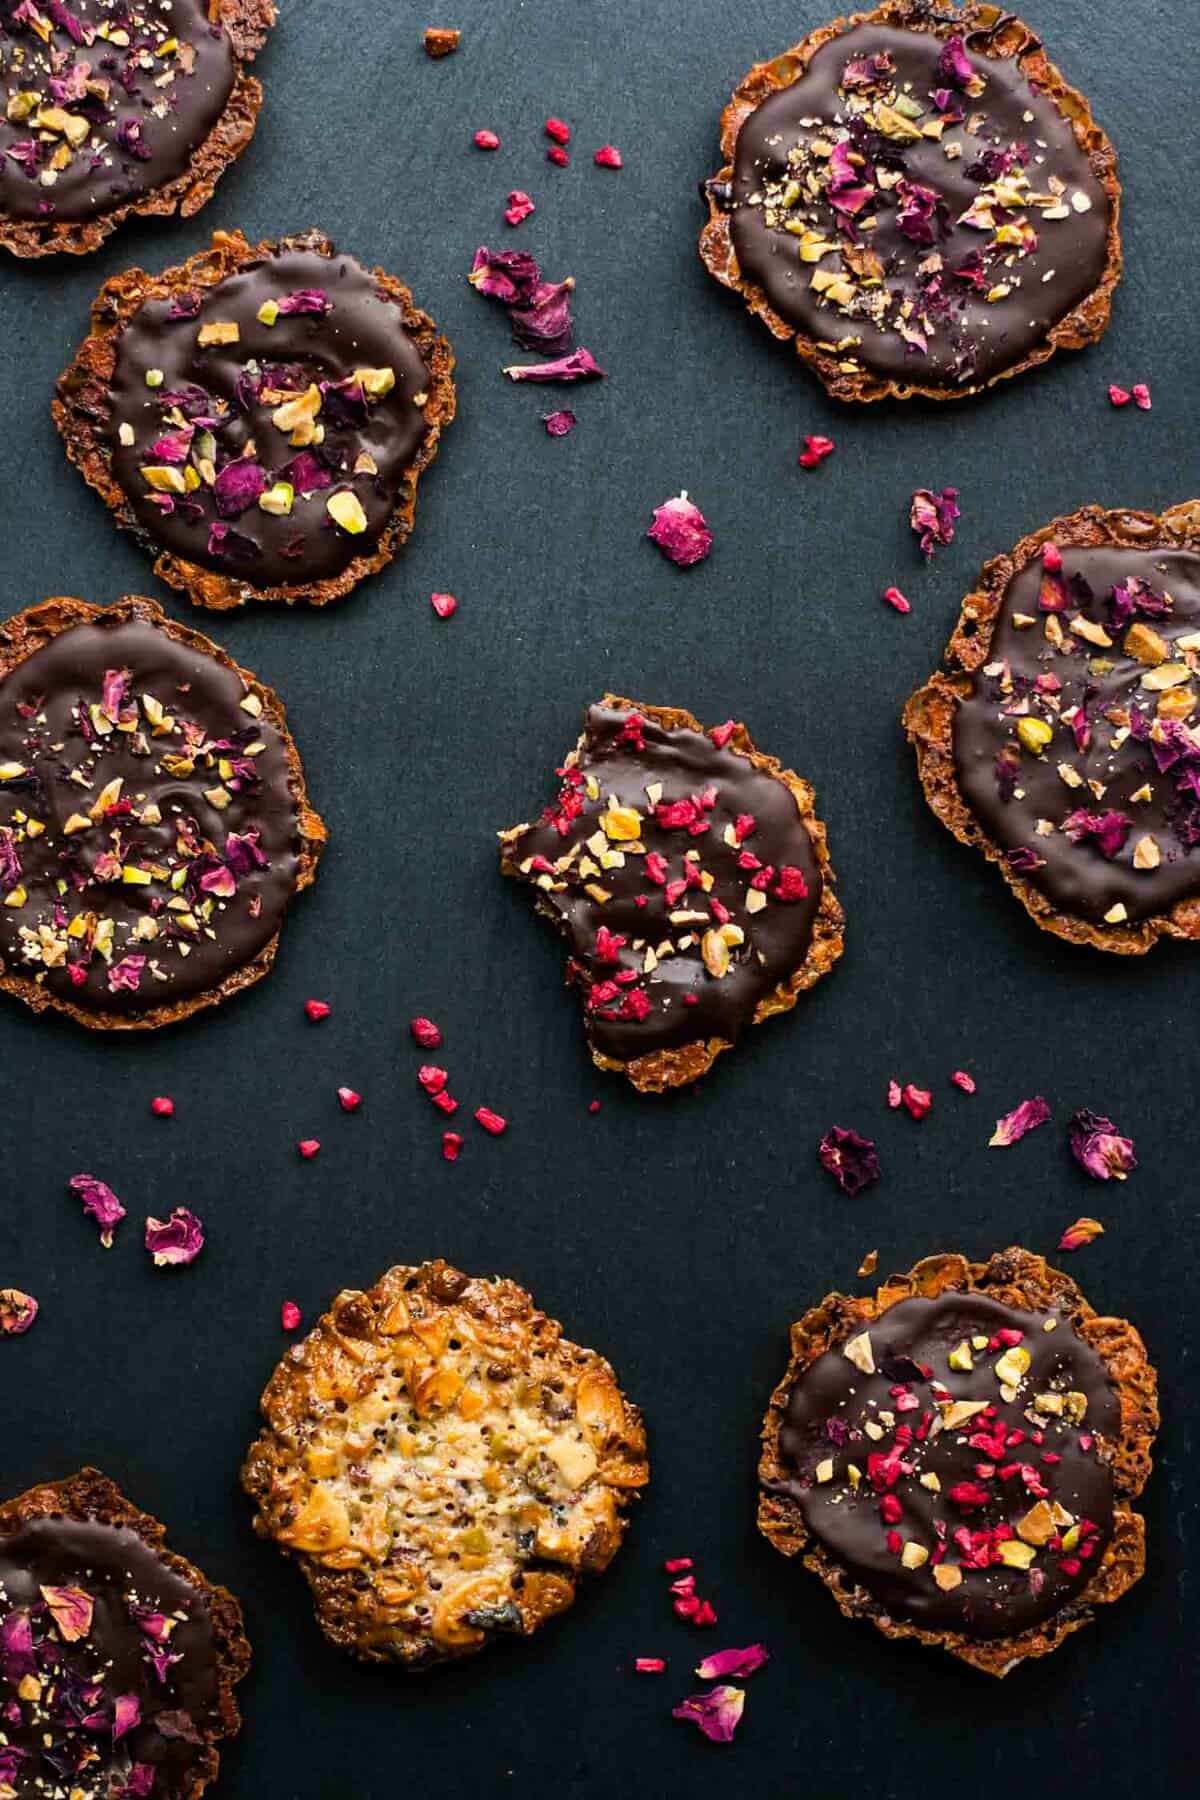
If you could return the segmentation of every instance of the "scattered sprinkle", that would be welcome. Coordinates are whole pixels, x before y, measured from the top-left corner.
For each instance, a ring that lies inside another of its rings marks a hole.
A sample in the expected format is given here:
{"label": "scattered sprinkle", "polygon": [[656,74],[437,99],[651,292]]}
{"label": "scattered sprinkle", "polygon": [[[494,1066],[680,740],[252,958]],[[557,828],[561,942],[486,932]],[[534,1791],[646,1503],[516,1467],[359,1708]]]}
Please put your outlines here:
{"label": "scattered sprinkle", "polygon": [[1022,1102],[1006,1115],[997,1121],[995,1130],[989,1141],[989,1147],[1007,1147],[1046,1122],[1050,1117],[1050,1109],[1044,1097],[1036,1096]]}
{"label": "scattered sprinkle", "polygon": [[806,469],[813,469],[834,452],[836,447],[834,441],[827,437],[816,435],[804,435],[804,448],[798,459],[800,466]]}
{"label": "scattered sprinkle", "polygon": [[329,1016],[332,1010],[329,1004],[315,999],[308,999],[303,1006],[309,1020],[314,1023],[321,1021]]}
{"label": "scattered sprinkle", "polygon": [[1137,1165],[1132,1138],[1119,1134],[1112,1120],[1085,1108],[1076,1112],[1068,1123],[1068,1138],[1071,1154],[1079,1165],[1095,1179],[1106,1181],[1112,1178],[1123,1180]]}
{"label": "scattered sprinkle", "polygon": [[852,1197],[880,1178],[880,1165],[874,1143],[850,1129],[833,1126],[826,1132],[818,1147],[818,1157],[821,1164],[834,1178],[841,1190]]}
{"label": "scattered sprinkle", "polygon": [[677,497],[668,500],[653,510],[653,522],[646,535],[657,544],[667,558],[682,567],[691,566],[708,557],[713,544],[713,535],[699,509],[689,498],[686,489]]}
{"label": "scattered sprinkle", "polygon": [[476,1109],[474,1116],[477,1123],[491,1135],[500,1135],[507,1129],[507,1119],[488,1108],[482,1106]]}
{"label": "scattered sprinkle", "polygon": [[504,214],[506,222],[513,228],[521,223],[535,211],[535,204],[529,195],[521,190],[511,190],[508,196],[508,205]]}
{"label": "scattered sprinkle", "polygon": [[1128,404],[1132,398],[1131,392],[1111,383],[1108,388],[1108,394],[1111,404],[1115,407],[1122,407]]}
{"label": "scattered sprinkle", "polygon": [[1147,383],[1134,384],[1131,391],[1134,402],[1139,409],[1149,411],[1152,405],[1150,389]]}
{"label": "scattered sprinkle", "polygon": [[568,152],[559,146],[555,145],[550,147],[547,151],[547,159],[557,166],[564,167],[569,166],[570,158]]}
{"label": "scattered sprinkle", "polygon": [[187,1208],[174,1208],[166,1221],[150,1217],[145,1221],[144,1246],[152,1255],[155,1266],[183,1266],[192,1263],[204,1247],[205,1235],[202,1221]]}
{"label": "scattered sprinkle", "polygon": [[312,1160],[320,1151],[321,1145],[319,1140],[313,1138],[298,1141],[298,1149],[301,1156],[306,1160]]}
{"label": "scattered sprinkle", "polygon": [[911,604],[899,588],[893,585],[885,589],[883,597],[886,602],[902,615],[911,612]]}
{"label": "scattered sprinkle", "polygon": [[493,151],[499,148],[501,140],[495,132],[487,129],[480,129],[475,132],[473,140],[476,147],[481,150],[488,151]]}
{"label": "scattered sprinkle", "polygon": [[337,1090],[338,1101],[342,1109],[347,1112],[355,1112],[361,1105],[361,1095],[351,1088],[341,1085]]}
{"label": "scattered sprinkle", "polygon": [[448,1130],[442,1133],[442,1154],[445,1160],[452,1162],[456,1161],[465,1141],[462,1136],[455,1132]]}
{"label": "scattered sprinkle", "polygon": [[743,1690],[733,1686],[718,1686],[703,1694],[691,1696],[673,1709],[672,1717],[694,1722],[706,1737],[715,1742],[726,1743],[732,1740],[743,1712],[745,1696]]}
{"label": "scattered sprinkle", "polygon": [[282,1303],[280,1311],[280,1317],[282,1329],[289,1332],[293,1331],[299,1327],[302,1318],[301,1309],[295,1301],[287,1300]]}
{"label": "scattered sprinkle", "polygon": [[164,1096],[153,1097],[151,1104],[151,1111],[154,1116],[162,1118],[173,1117],[175,1110],[175,1104],[172,1098]]}
{"label": "scattered sprinkle", "polygon": [[26,1333],[36,1320],[39,1310],[39,1303],[34,1297],[16,1288],[1,1288],[0,1293],[0,1335],[17,1336]]}
{"label": "scattered sprinkle", "polygon": [[126,1215],[126,1210],[113,1191],[106,1183],[89,1174],[79,1174],[70,1178],[68,1185],[71,1192],[82,1201],[85,1215],[93,1219],[100,1227],[100,1242],[105,1249],[112,1248],[115,1227]]}
{"label": "scattered sprinkle", "polygon": [[559,145],[564,145],[569,142],[572,134],[571,129],[567,123],[558,117],[552,116],[545,120],[544,131]]}
{"label": "scattered sprinkle", "polygon": [[598,165],[618,170],[623,167],[623,159],[621,153],[615,145],[604,145],[594,152],[594,162]]}
{"label": "scattered sprinkle", "polygon": [[889,1108],[896,1109],[900,1107],[902,1098],[902,1091],[899,1083],[893,1079],[888,1081],[887,1100]]}
{"label": "scattered sprinkle", "polygon": [[905,1084],[901,1093],[902,1103],[914,1119],[919,1120],[925,1117],[932,1107],[932,1094],[927,1090],[921,1090],[910,1082]]}
{"label": "scattered sprinkle", "polygon": [[449,593],[433,592],[430,597],[432,608],[439,619],[447,619],[456,611],[458,604],[456,597]]}
{"label": "scattered sprinkle", "polygon": [[663,1566],[666,1573],[677,1574],[692,1570],[694,1566],[694,1562],[692,1558],[685,1556],[665,1560]]}
{"label": "scattered sprinkle", "polygon": [[548,435],[555,437],[561,437],[570,433],[577,425],[577,417],[572,411],[566,409],[542,415],[542,422]]}
{"label": "scattered sprinkle", "polygon": [[1063,1232],[1057,1247],[1061,1251],[1073,1252],[1092,1242],[1099,1236],[1104,1234],[1104,1228],[1100,1221],[1085,1216],[1078,1219]]}
{"label": "scattered sprinkle", "polygon": [[410,1032],[416,1043],[422,1048],[431,1049],[439,1047],[442,1041],[441,1031],[432,1020],[421,1015],[410,1020]]}
{"label": "scattered sprinkle", "polygon": [[431,1096],[441,1093],[446,1087],[448,1075],[446,1070],[434,1065],[423,1065],[418,1069],[417,1080],[424,1091]]}
{"label": "scattered sprinkle", "polygon": [[667,1665],[665,1659],[658,1657],[639,1657],[635,1659],[634,1666],[636,1672],[644,1674],[659,1674],[664,1673]]}
{"label": "scattered sprinkle", "polygon": [[968,1095],[976,1093],[976,1083],[974,1079],[967,1071],[959,1069],[953,1072],[950,1077],[950,1082]]}
{"label": "scattered sprinkle", "polygon": [[954,523],[961,515],[957,504],[958,490],[952,487],[946,487],[938,493],[922,489],[913,493],[910,511],[910,523],[919,540],[920,549],[927,559],[931,559],[937,546],[950,544],[954,538]]}

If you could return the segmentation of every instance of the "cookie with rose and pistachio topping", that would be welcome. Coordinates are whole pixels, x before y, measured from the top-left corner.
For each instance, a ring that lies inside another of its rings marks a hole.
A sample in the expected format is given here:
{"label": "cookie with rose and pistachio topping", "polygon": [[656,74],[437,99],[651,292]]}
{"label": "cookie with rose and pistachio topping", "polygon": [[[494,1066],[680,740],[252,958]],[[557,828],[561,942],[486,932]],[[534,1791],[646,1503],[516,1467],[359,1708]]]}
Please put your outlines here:
{"label": "cookie with rose and pistachio topping", "polygon": [[1144,954],[1163,936],[1200,940],[1200,502],[1188,502],[1159,515],[1089,506],[1050,523],[985,565],[978,588],[965,598],[945,664],[908,702],[903,717],[930,807],[951,832],[995,863],[1038,927],[1073,942],[1120,954]]}
{"label": "cookie with rose and pistachio topping", "polygon": [[846,401],[961,397],[1037,366],[1058,350],[1094,343],[1106,330],[1122,260],[1118,225],[1120,190],[1115,151],[1082,97],[1049,61],[1035,32],[998,4],[932,5],[926,0],[886,0],[873,11],[835,20],[744,77],[722,117],[724,167],[704,185],[710,215],[701,237],[701,257],[716,279],[738,292],[775,337],[790,343],[831,394]]}
{"label": "cookie with rose and pistachio topping", "polygon": [[539,909],[558,929],[569,946],[568,977],[580,990],[592,1060],[601,1068],[624,1072],[638,1091],[657,1092],[697,1080],[746,1027],[789,1010],[841,955],[843,914],[812,789],[799,775],[757,750],[744,725],[731,720],[707,730],[683,709],[648,706],[609,694],[587,711],[583,734],[561,768],[558,794],[537,820],[501,832],[501,870],[534,888]]}
{"label": "cookie with rose and pistachio topping", "polygon": [[451,348],[400,281],[345,254],[316,232],[251,246],[241,234],[218,232],[209,248],[157,277],[135,268],[108,280],[93,306],[91,332],[59,379],[53,413],[69,457],[113,512],[155,558],[155,572],[198,605],[225,610],[255,600],[324,604],[343,596],[390,561],[413,530],[419,477],[432,461],[456,407]]}
{"label": "cookie with rose and pistachio topping", "polygon": [[256,1506],[255,1529],[300,1563],[313,1595],[318,1622],[331,1641],[362,1660],[416,1671],[474,1654],[500,1638],[529,1635],[572,1604],[580,1581],[604,1571],[622,1543],[629,1506],[649,1480],[643,1424],[603,1356],[570,1342],[515,1281],[471,1277],[439,1260],[390,1269],[369,1292],[342,1291],[311,1333],[281,1360],[262,1398],[265,1427],[247,1457],[241,1481]]}
{"label": "cookie with rose and pistachio topping", "polygon": [[979,1264],[954,1253],[929,1257],[881,1285],[873,1296],[829,1295],[792,1326],[789,1365],[770,1402],[761,1437],[759,1528],[776,1548],[820,1576],[847,1617],[870,1619],[885,1635],[939,1646],[984,1672],[1003,1677],[1023,1660],[1048,1654],[1136,1582],[1145,1568],[1145,1521],[1132,1507],[1148,1479],[1158,1419],[1156,1377],[1137,1329],[1124,1320],[1098,1315],[1071,1280],[1033,1253],[1012,1247]]}
{"label": "cookie with rose and pistachio topping", "polygon": [[233,1690],[251,1664],[239,1603],[229,1591],[211,1583],[192,1563],[165,1547],[165,1527],[133,1505],[107,1477],[89,1467],[64,1481],[41,1484],[0,1506],[0,1798],[16,1800],[198,1800],[219,1774],[219,1744],[239,1731],[241,1721]]}
{"label": "cookie with rose and pistachio topping", "polygon": [[128,597],[103,608],[70,597],[47,600],[0,625],[0,987],[38,1011],[53,1007],[91,1029],[128,1031],[162,1026],[221,1001],[261,978],[274,961],[285,911],[294,896],[312,882],[327,834],[306,796],[302,764],[279,698],[202,634],[173,622],[149,599]]}
{"label": "cookie with rose and pistachio topping", "polygon": [[250,143],[263,97],[260,83],[248,73],[277,17],[272,0],[43,0],[0,0],[0,245],[22,258],[90,252],[130,215],[193,215],[211,198],[217,180]]}

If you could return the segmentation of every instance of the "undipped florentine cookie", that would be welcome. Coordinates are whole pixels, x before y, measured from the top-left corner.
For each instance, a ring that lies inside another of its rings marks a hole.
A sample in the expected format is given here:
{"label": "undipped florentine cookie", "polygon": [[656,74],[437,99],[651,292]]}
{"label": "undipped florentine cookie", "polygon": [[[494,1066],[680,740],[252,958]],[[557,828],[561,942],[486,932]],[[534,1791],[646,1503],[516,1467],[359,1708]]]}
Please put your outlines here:
{"label": "undipped florentine cookie", "polygon": [[388,563],[413,530],[419,477],[436,456],[442,430],[455,416],[454,358],[447,342],[400,281],[345,254],[317,232],[251,246],[241,234],[219,232],[208,249],[155,277],[135,268],[108,280],[93,306],[91,332],[58,382],[53,412],[69,456],[116,517],[155,557],[155,573],[199,605],[222,610],[256,600],[322,604],[338,599]]}
{"label": "undipped florentine cookie", "polygon": [[1156,1377],[1137,1330],[1124,1320],[1097,1315],[1071,1279],[1028,1251],[1013,1247],[980,1264],[952,1254],[929,1257],[868,1296],[829,1295],[791,1327],[791,1360],[765,1415],[758,1526],[775,1547],[819,1575],[846,1616],[869,1619],[888,1637],[918,1639],[996,1676],[1052,1650],[1140,1579],[1145,1563],[1145,1520],[1131,1508],[1151,1472],[1151,1448],[1158,1424]]}
{"label": "undipped florentine cookie", "polygon": [[1059,348],[1080,348],[1103,335],[1121,268],[1116,153],[1083,99],[1048,59],[1035,32],[998,4],[934,5],[928,0],[886,0],[874,11],[836,20],[744,77],[723,116],[721,144],[727,163],[705,186],[710,216],[701,238],[701,257],[716,279],[739,292],[777,338],[790,340],[830,393],[843,400],[958,398],[1043,363]]}
{"label": "undipped florentine cookie", "polygon": [[130,1503],[113,1483],[95,1469],[86,1468],[66,1481],[43,1484],[0,1506],[0,1798],[15,1800],[198,1800],[219,1774],[219,1744],[241,1728],[232,1687],[245,1676],[251,1660],[239,1604],[228,1590],[211,1584],[193,1564],[166,1548],[164,1527]]}
{"label": "undipped florentine cookie", "polygon": [[132,1030],[162,1026],[223,1000],[261,978],[274,962],[283,917],[293,897],[313,881],[327,833],[307,799],[301,761],[278,697],[206,637],[169,619],[151,600],[130,596],[104,608],[66,597],[47,600],[0,625],[0,987],[39,1011],[51,1007],[96,1030]]}
{"label": "undipped florentine cookie", "polygon": [[657,1092],[699,1079],[747,1027],[789,1009],[841,956],[843,915],[813,791],[805,780],[756,748],[745,726],[732,720],[708,730],[683,709],[643,705],[611,694],[588,710],[583,734],[559,771],[559,793],[538,820],[501,832],[503,873],[532,885],[539,905],[569,946],[568,978],[580,988],[592,1057],[598,1067],[624,1072],[639,1091]]}
{"label": "undipped florentine cookie", "polygon": [[0,245],[23,258],[91,252],[129,215],[193,215],[210,199],[219,176],[248,147],[263,98],[260,83],[247,73],[276,19],[274,0],[0,0]]}
{"label": "undipped florentine cookie", "polygon": [[909,701],[903,715],[929,805],[951,832],[995,862],[1036,925],[1067,940],[1122,954],[1144,954],[1163,936],[1200,941],[1200,502],[1188,502],[1160,515],[1089,507],[1045,526],[984,567],[979,588],[965,598],[945,664]]}
{"label": "undipped florentine cookie", "polygon": [[640,1412],[622,1397],[613,1370],[599,1354],[570,1343],[518,1285],[508,1279],[472,1279],[441,1261],[390,1269],[370,1292],[343,1291],[307,1338],[283,1358],[263,1395],[264,1430],[250,1451],[241,1479],[257,1508],[255,1529],[299,1560],[312,1592],[319,1624],[330,1640],[363,1660],[416,1670],[476,1653],[499,1636],[529,1634],[573,1603],[579,1578],[604,1570],[621,1544],[627,1507],[649,1478]]}

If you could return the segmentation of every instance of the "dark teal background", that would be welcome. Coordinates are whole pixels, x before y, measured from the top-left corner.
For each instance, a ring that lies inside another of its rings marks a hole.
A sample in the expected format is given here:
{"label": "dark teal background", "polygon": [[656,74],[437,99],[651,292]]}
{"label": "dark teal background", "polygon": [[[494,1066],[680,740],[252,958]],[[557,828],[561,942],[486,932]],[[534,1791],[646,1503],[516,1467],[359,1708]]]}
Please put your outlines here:
{"label": "dark teal background", "polygon": [[[838,409],[697,262],[698,181],[717,166],[717,116],[736,79],[827,16],[813,1],[456,0],[443,7],[292,0],[260,66],[269,93],[255,142],[197,220],[124,228],[96,257],[0,267],[0,515],[5,613],[52,594],[154,593],[281,690],[333,839],[316,890],[294,909],[274,975],[215,1014],[146,1040],[103,1041],[7,1002],[0,1008],[0,1282],[32,1290],[44,1309],[30,1336],[0,1343],[0,1490],[98,1464],[169,1525],[172,1542],[243,1597],[257,1666],[240,1693],[247,1722],[217,1791],[227,1800],[756,1794],[920,1800],[1168,1793],[1195,1693],[1197,952],[1174,946],[1123,963],[1039,935],[982,860],[956,845],[927,812],[897,722],[903,700],[933,666],[982,559],[1087,500],[1156,508],[1196,494],[1197,52],[1190,9],[1158,0],[1025,8],[1121,150],[1127,271],[1104,343],[973,403]],[[778,1559],[753,1531],[756,1431],[795,1317],[879,1246],[881,1274],[944,1247],[979,1255],[1014,1241],[1047,1253],[1079,1212],[1101,1215],[1108,1235],[1069,1264],[1095,1304],[1139,1322],[1162,1374],[1165,1413],[1143,1584],[1057,1655],[1000,1683],[843,1621],[817,1581]],[[317,1635],[302,1578],[253,1538],[235,1476],[291,1297],[311,1320],[338,1288],[433,1254],[518,1278],[582,1341],[604,1349],[649,1418],[655,1483],[610,1574],[540,1638],[418,1682],[355,1668]],[[326,614],[201,615],[165,592],[65,461],[48,406],[101,279],[136,261],[158,269],[235,224],[253,238],[313,226],[409,281],[457,348],[460,415],[421,491],[415,539],[384,575]],[[608,686],[718,720],[732,714],[815,783],[849,917],[845,960],[792,1015],[757,1032],[692,1094],[655,1102],[590,1069],[557,942],[497,871],[494,832],[542,804],[586,702]],[[511,387],[506,320],[463,279],[480,242],[531,248],[551,278],[576,275],[578,333],[609,379],[574,391]],[[668,1715],[705,1650],[758,1639],[771,1648],[733,1747],[716,1748]],[[454,1092],[510,1116],[499,1141],[468,1125],[462,1161],[446,1166],[405,1023],[418,1011],[439,1019]],[[1067,1158],[1064,1121],[1080,1104],[1108,1112],[1136,1139],[1141,1166],[1125,1186],[1092,1184]],[[686,486],[717,536],[709,562],[678,573],[643,538],[651,507]],[[816,1141],[833,1121],[878,1138],[884,1180],[852,1203],[815,1164]],[[210,1244],[192,1270],[154,1271],[140,1245],[141,1219],[183,1203],[204,1216]],[[958,539],[926,569],[906,524],[914,486],[961,489]],[[672,1618],[661,1559],[691,1553],[721,1623],[701,1634]],[[65,1188],[81,1169],[110,1181],[131,1213],[108,1254]],[[986,1148],[996,1116],[1041,1091],[1055,1121],[1011,1150]],[[921,1124],[886,1110],[889,1076],[932,1088],[935,1108]],[[435,65],[419,47],[425,24],[461,24],[461,53]],[[547,113],[577,128],[569,170],[544,161]],[[1106,385],[1151,382],[1153,412],[1111,411]],[[832,435],[837,454],[811,475],[795,466],[803,432]],[[539,210],[515,233],[500,218],[509,187],[530,191]],[[567,440],[547,439],[537,415],[566,403],[581,421]],[[626,157],[620,174],[592,166],[591,149],[611,140]],[[665,1678],[633,1677],[636,1654],[669,1657]],[[878,597],[894,581],[914,603],[900,619]],[[449,624],[432,617],[432,589],[461,599]],[[335,1008],[315,1029],[301,1015],[310,994]],[[359,1116],[339,1113],[340,1083],[364,1093]],[[948,1086],[959,1065],[979,1080],[974,1099]],[[504,139],[491,157],[470,144],[481,125]],[[149,1116],[154,1093],[175,1096],[174,1121]]]}

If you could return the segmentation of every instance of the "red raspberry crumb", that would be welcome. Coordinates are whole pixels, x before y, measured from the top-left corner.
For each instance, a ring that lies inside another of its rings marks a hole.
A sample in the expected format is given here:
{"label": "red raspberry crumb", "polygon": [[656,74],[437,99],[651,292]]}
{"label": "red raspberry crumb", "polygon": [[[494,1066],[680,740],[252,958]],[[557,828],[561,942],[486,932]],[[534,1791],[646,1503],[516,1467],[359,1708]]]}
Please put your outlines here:
{"label": "red raspberry crumb", "polygon": [[717,1616],[711,1604],[706,1600],[701,1600],[692,1617],[692,1624],[703,1627],[714,1625],[717,1621]]}
{"label": "red raspberry crumb", "polygon": [[673,1574],[692,1569],[694,1565],[693,1559],[685,1556],[665,1560],[663,1565],[666,1572]]}
{"label": "red raspberry crumb", "polygon": [[304,1005],[305,1013],[311,1022],[318,1022],[329,1016],[332,1008],[325,1002],[314,999],[308,999]]}
{"label": "red raspberry crumb", "polygon": [[1152,405],[1149,384],[1139,383],[1132,387],[1132,397],[1139,410],[1150,410]]}
{"label": "red raspberry crumb", "polygon": [[544,128],[547,135],[551,137],[557,144],[564,145],[570,141],[571,135],[571,128],[562,120],[554,116],[546,119]]}
{"label": "red raspberry crumb", "polygon": [[804,439],[805,448],[798,458],[800,466],[806,469],[814,468],[835,451],[835,444],[833,440],[820,435],[806,435]]}
{"label": "red raspberry crumb", "polygon": [[354,1112],[361,1106],[361,1095],[349,1087],[342,1086],[337,1089],[337,1096],[342,1109],[347,1112]]}
{"label": "red raspberry crumb", "polygon": [[492,151],[500,148],[500,139],[495,132],[485,129],[480,129],[474,133],[474,143],[479,150]]}
{"label": "red raspberry crumb", "polygon": [[444,1159],[450,1162],[456,1162],[465,1140],[455,1132],[447,1130],[442,1135],[442,1152]]}
{"label": "red raspberry crumb", "polygon": [[732,718],[710,729],[709,735],[716,748],[724,748],[730,741],[736,729],[736,723]]}
{"label": "red raspberry crumb", "polygon": [[507,1121],[504,1117],[485,1107],[478,1107],[474,1115],[477,1122],[484,1130],[493,1135],[500,1135],[507,1129]]}
{"label": "red raspberry crumb", "polygon": [[556,145],[549,148],[547,152],[547,158],[553,163],[561,167],[568,166],[570,159],[568,151]]}
{"label": "red raspberry crumb", "polygon": [[901,1098],[904,1105],[914,1119],[922,1119],[932,1107],[932,1096],[929,1091],[920,1089],[911,1083],[906,1083],[902,1091]]}
{"label": "red raspberry crumb", "polygon": [[637,1657],[634,1666],[636,1672],[646,1674],[660,1674],[665,1672],[666,1664],[665,1659],[658,1657]]}
{"label": "red raspberry crumb", "polygon": [[1131,392],[1111,383],[1108,388],[1108,394],[1111,404],[1115,407],[1122,407],[1128,404],[1132,397]]}
{"label": "red raspberry crumb", "polygon": [[967,1072],[963,1070],[955,1070],[950,1077],[951,1082],[967,1094],[973,1094],[976,1090],[976,1083],[973,1077]]}
{"label": "red raspberry crumb", "polygon": [[509,204],[504,215],[507,223],[511,226],[517,226],[535,211],[534,203],[529,195],[521,190],[511,190],[508,196]]}
{"label": "red raspberry crumb", "polygon": [[431,1096],[436,1095],[445,1088],[448,1079],[447,1070],[431,1065],[423,1065],[418,1070],[417,1079],[420,1086]]}
{"label": "red raspberry crumb", "polygon": [[895,1109],[900,1106],[902,1097],[900,1085],[894,1080],[888,1080],[887,1098],[889,1108]]}
{"label": "red raspberry crumb", "polygon": [[457,610],[458,602],[454,596],[448,593],[433,592],[431,596],[431,605],[438,618],[447,619]]}
{"label": "red raspberry crumb", "polygon": [[623,167],[623,158],[618,148],[612,145],[606,145],[599,148],[594,155],[594,162],[598,165],[614,169],[619,169]]}
{"label": "red raspberry crumb", "polygon": [[309,1160],[316,1156],[321,1148],[320,1140],[315,1139],[299,1140],[298,1148],[301,1155],[304,1159]]}
{"label": "red raspberry crumb", "polygon": [[152,1114],[157,1117],[170,1117],[174,1114],[175,1106],[174,1100],[166,1096],[153,1098],[151,1104]]}
{"label": "red raspberry crumb", "polygon": [[685,1005],[694,1006],[699,1003],[697,995],[688,993],[684,995],[683,1000]]}
{"label": "red raspberry crumb", "polygon": [[434,1105],[447,1116],[452,1115],[458,1110],[458,1103],[447,1090],[435,1093],[431,1096]]}
{"label": "red raspberry crumb", "polygon": [[600,1104],[599,1100],[592,1100],[588,1106],[589,1113],[594,1114],[599,1112],[600,1108]]}
{"label": "red raspberry crumb", "polygon": [[410,1021],[410,1031],[417,1044],[422,1048],[431,1049],[439,1047],[442,1041],[440,1030],[432,1020],[419,1016]]}
{"label": "red raspberry crumb", "polygon": [[887,603],[900,613],[905,614],[911,612],[911,604],[901,591],[894,585],[885,589],[883,597]]}
{"label": "red raspberry crumb", "polygon": [[302,1316],[299,1306],[293,1301],[288,1300],[281,1304],[281,1327],[286,1331],[293,1331],[300,1325]]}
{"label": "red raspberry crumb", "polygon": [[1050,573],[1059,573],[1062,568],[1062,557],[1060,549],[1052,540],[1048,540],[1042,544],[1041,556],[1044,568]]}

